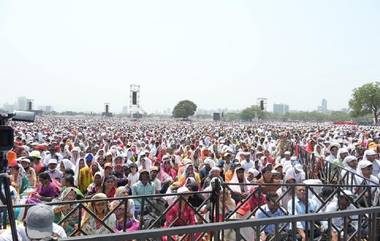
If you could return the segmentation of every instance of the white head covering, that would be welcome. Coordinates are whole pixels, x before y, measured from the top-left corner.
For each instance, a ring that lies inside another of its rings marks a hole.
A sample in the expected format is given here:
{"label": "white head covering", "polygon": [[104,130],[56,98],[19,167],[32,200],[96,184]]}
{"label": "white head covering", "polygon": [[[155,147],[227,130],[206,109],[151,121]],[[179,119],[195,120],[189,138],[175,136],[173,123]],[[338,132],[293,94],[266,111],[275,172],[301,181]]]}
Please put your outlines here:
{"label": "white head covering", "polygon": [[75,173],[75,165],[68,159],[63,159],[62,162],[64,166],[65,170],[68,169],[70,169],[74,171]]}
{"label": "white head covering", "polygon": [[[233,177],[232,178],[230,182],[230,183],[234,183],[235,184],[239,183],[239,181],[237,175],[237,170],[239,169],[243,169],[244,171],[244,168],[242,167],[237,167],[234,171]],[[241,189],[239,185],[230,185],[230,187],[232,191],[240,193],[241,191]],[[246,177],[244,175],[243,180],[243,184],[249,183]],[[248,190],[248,186],[245,186],[244,189],[245,190],[247,191]]]}

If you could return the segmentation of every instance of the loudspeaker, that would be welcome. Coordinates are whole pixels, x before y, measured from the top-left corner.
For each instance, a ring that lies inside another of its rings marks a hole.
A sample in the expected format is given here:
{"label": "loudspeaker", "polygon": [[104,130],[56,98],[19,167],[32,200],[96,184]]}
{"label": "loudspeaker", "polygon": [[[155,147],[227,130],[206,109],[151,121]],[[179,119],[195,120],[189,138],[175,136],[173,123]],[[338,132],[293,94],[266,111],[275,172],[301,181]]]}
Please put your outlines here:
{"label": "loudspeaker", "polygon": [[132,94],[132,105],[137,105],[137,92],[133,91]]}
{"label": "loudspeaker", "polygon": [[33,105],[32,101],[28,101],[28,109],[26,110],[31,111],[32,111],[33,107],[32,105]]}
{"label": "loudspeaker", "polygon": [[262,110],[263,112],[264,108],[264,100],[261,100],[260,103],[260,110]]}
{"label": "loudspeaker", "polygon": [[220,121],[221,120],[221,116],[220,113],[213,113],[213,120],[216,121]]}

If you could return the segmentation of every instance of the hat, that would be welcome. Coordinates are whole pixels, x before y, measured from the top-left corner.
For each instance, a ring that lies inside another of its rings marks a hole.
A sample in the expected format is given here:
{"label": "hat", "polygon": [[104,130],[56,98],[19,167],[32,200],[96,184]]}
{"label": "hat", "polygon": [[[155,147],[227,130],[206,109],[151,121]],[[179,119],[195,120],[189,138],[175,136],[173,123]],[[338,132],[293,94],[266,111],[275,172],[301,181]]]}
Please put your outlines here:
{"label": "hat", "polygon": [[210,173],[216,172],[220,172],[221,171],[219,167],[212,167],[210,171]]}
{"label": "hat", "polygon": [[93,159],[94,158],[92,153],[87,153],[85,156],[85,160],[88,161],[92,161]]}
{"label": "hat", "polygon": [[359,162],[358,167],[361,169],[363,169],[369,166],[372,166],[373,164],[373,163],[367,160],[363,160]]}
{"label": "hat", "polygon": [[280,175],[281,173],[276,170],[273,169],[271,172],[273,175]]}
{"label": "hat", "polygon": [[329,150],[331,151],[332,148],[335,147],[338,149],[340,148],[340,145],[338,143],[334,143],[330,145]]}
{"label": "hat", "polygon": [[275,169],[280,168],[278,167],[282,167],[284,166],[280,163],[279,163],[275,165],[274,168]]}
{"label": "hat", "polygon": [[212,168],[214,166],[214,162],[211,158],[207,158],[204,160],[204,164],[207,165],[207,164],[211,166]]}
{"label": "hat", "polygon": [[29,155],[29,157],[40,159],[41,159],[41,155],[39,151],[32,151]]}
{"label": "hat", "polygon": [[151,169],[151,171],[157,171],[158,173],[159,169],[157,166],[152,166]]}
{"label": "hat", "polygon": [[53,164],[58,164],[58,161],[55,159],[50,159],[48,163],[48,165]]}
{"label": "hat", "polygon": [[291,152],[290,151],[286,151],[285,150],[284,155],[291,155]]}
{"label": "hat", "polygon": [[249,173],[253,174],[254,177],[256,177],[261,173],[259,171],[253,168],[251,168],[248,170],[248,174]]}
{"label": "hat", "polygon": [[223,156],[226,157],[233,154],[229,153],[231,152],[226,152],[226,154],[225,152]]}
{"label": "hat", "polygon": [[53,233],[53,226],[54,216],[53,211],[51,207],[43,204],[39,204],[30,208],[27,213],[26,220],[25,218],[26,228],[27,234],[30,239],[41,239],[50,237]]}
{"label": "hat", "polygon": [[223,161],[225,160],[219,160],[218,164],[216,165],[219,167],[224,167],[225,162]]}
{"label": "hat", "polygon": [[354,156],[348,156],[346,157],[345,157],[343,162],[348,163],[349,163],[354,160],[356,160],[358,159]]}
{"label": "hat", "polygon": [[31,162],[28,158],[22,157],[20,161],[21,162],[25,162],[30,163]]}
{"label": "hat", "polygon": [[365,152],[366,157],[367,156],[376,155],[377,153],[373,150],[368,150],[366,151]]}

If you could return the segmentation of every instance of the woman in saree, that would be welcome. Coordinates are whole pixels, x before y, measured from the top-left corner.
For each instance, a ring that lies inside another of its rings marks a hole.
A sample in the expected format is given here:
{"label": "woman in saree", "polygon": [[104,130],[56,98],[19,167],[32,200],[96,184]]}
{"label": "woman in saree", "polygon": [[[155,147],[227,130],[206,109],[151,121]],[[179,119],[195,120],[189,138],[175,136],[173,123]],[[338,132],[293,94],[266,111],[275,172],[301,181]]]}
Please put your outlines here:
{"label": "woman in saree", "polygon": [[[139,229],[139,221],[135,218],[134,213],[135,212],[134,203],[133,199],[129,199],[127,200],[116,200],[112,201],[110,205],[110,209],[112,210],[116,209],[114,213],[115,213],[116,217],[116,230],[121,232],[124,231],[129,231],[127,232],[135,231]],[[118,187],[115,194],[115,198],[129,197],[128,196],[128,189],[125,187]],[[123,204],[119,203],[123,202]]]}
{"label": "woman in saree", "polygon": [[[111,214],[106,220],[104,220],[105,216],[109,213],[108,201],[94,201],[90,203],[89,208],[100,220],[103,220],[103,223],[99,221],[89,213],[85,212],[84,216],[82,219],[81,227],[84,232],[88,235],[103,234],[107,234],[114,233],[116,229],[116,218],[115,214]],[[92,200],[103,199],[107,198],[106,194],[102,193],[97,193],[91,198]]]}

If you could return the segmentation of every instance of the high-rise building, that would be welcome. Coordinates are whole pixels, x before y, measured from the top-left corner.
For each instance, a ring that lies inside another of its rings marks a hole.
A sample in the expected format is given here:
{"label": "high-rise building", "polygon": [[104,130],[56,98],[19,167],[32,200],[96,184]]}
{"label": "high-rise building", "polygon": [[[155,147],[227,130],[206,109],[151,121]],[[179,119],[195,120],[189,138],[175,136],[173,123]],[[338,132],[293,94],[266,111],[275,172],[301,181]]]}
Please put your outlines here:
{"label": "high-rise building", "polygon": [[52,112],[53,111],[53,107],[51,106],[41,106],[38,108],[44,112]]}
{"label": "high-rise building", "polygon": [[128,106],[123,106],[122,110],[122,114],[127,114],[128,112]]}
{"label": "high-rise building", "polygon": [[318,106],[318,111],[323,113],[327,113],[328,112],[327,105],[327,101],[326,99],[322,99],[322,101],[321,106]]}
{"label": "high-rise building", "polygon": [[289,106],[285,104],[273,104],[273,113],[277,114],[281,114],[283,115],[289,112]]}
{"label": "high-rise building", "polygon": [[20,97],[18,97],[17,102],[17,106],[16,104],[17,110],[23,110],[23,111],[27,110],[27,106],[28,102],[26,97],[24,96]]}

